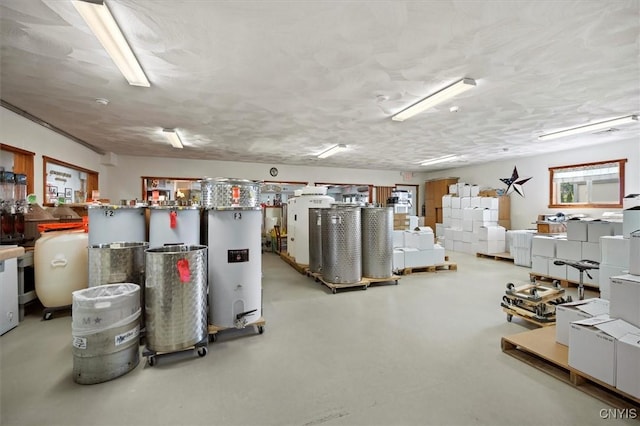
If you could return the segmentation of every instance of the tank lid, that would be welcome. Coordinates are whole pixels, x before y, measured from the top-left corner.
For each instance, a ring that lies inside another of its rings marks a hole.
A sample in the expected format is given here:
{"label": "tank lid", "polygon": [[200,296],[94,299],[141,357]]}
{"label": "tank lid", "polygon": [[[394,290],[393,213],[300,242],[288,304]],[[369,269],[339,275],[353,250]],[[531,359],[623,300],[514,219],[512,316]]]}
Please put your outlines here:
{"label": "tank lid", "polygon": [[261,185],[264,181],[244,179],[234,178],[228,178],[218,177],[212,178],[204,177],[200,182],[210,183],[215,184],[219,184],[242,185]]}
{"label": "tank lid", "polygon": [[87,206],[90,209],[98,209],[98,208],[115,210],[118,209],[139,209],[148,207],[145,205],[125,206],[121,205],[101,204],[91,204]]}
{"label": "tank lid", "polygon": [[198,205],[178,206],[180,205],[150,205],[149,207],[150,209],[159,210],[193,210],[200,209],[200,206]]}

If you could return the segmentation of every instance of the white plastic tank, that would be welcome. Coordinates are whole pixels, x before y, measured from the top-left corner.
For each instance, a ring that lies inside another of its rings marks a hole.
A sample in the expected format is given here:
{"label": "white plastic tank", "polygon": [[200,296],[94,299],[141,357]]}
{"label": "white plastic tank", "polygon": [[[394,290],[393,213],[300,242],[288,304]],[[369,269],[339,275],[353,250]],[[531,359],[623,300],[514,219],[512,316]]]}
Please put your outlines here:
{"label": "white plastic tank", "polygon": [[93,245],[124,241],[147,241],[146,230],[145,211],[145,207],[133,206],[101,205],[90,205],[88,210],[89,224],[89,244]]}
{"label": "white plastic tank", "polygon": [[196,206],[150,206],[150,212],[149,235],[149,248],[158,247],[170,244],[199,245],[200,241],[200,209]]}
{"label": "white plastic tank", "polygon": [[34,255],[34,265],[35,287],[36,294],[43,306],[49,308],[68,306],[72,304],[72,291],[88,288],[88,234],[83,232],[56,232],[44,234],[35,242]]}
{"label": "white plastic tank", "polygon": [[299,264],[309,264],[309,208],[329,208],[335,199],[327,195],[327,188],[320,186],[308,186],[296,192],[295,197],[289,199],[287,213],[287,246],[288,252],[295,260]]}

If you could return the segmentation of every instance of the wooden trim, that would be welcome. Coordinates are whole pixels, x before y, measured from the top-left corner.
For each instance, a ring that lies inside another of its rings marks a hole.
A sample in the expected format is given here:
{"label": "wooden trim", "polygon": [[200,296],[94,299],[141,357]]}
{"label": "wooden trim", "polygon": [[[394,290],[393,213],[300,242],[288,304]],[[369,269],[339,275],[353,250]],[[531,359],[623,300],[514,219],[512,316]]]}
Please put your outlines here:
{"label": "wooden trim", "polygon": [[179,177],[175,177],[155,176],[141,176],[141,179],[153,179],[174,180],[194,181],[198,181],[203,180],[203,178],[199,178]]}
{"label": "wooden trim", "polygon": [[[47,163],[57,164],[58,165],[74,169],[82,172],[96,174],[98,176],[99,172],[89,169],[84,168],[79,166],[49,157],[43,155],[43,164],[44,170],[43,177],[46,177],[46,168]],[[46,178],[44,179],[46,182]]]}
{"label": "wooden trim", "polygon": [[27,155],[35,156],[35,153],[30,151],[15,147],[6,144],[0,143],[0,150]]}
{"label": "wooden trim", "polygon": [[91,198],[91,194],[93,190],[99,190],[99,172],[89,169],[88,169],[43,155],[43,193],[42,191],[43,199],[42,206],[51,206],[54,204],[46,203],[47,185],[47,165],[49,163],[76,170],[87,174],[85,201],[89,201]]}
{"label": "wooden trim", "polygon": [[[625,165],[628,160],[626,159],[620,159],[587,163],[553,167],[549,167],[549,201],[548,208],[623,208],[623,199],[625,195],[625,184],[626,172]],[[597,165],[610,164],[613,163],[618,163],[619,167],[619,203],[563,203],[561,204],[555,203],[556,196],[555,198],[554,172],[559,169],[567,169],[577,167],[595,166]]]}

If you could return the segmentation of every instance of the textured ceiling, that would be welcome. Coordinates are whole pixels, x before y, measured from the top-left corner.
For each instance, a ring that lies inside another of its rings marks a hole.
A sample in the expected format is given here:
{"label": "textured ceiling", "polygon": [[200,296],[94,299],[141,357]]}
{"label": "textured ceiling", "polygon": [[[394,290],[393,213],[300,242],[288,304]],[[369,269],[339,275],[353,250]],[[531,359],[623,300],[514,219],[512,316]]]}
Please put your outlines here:
{"label": "textured ceiling", "polygon": [[[541,133],[605,118],[640,113],[640,1],[401,1],[180,1],[106,0],[151,82],[151,88],[129,86],[69,0],[3,0],[0,4],[1,58],[1,99],[102,150],[119,154],[416,171],[455,166],[459,163],[420,168],[419,161],[448,154],[462,154],[464,165],[638,137],[640,125],[621,127],[616,131],[539,143],[536,138]],[[477,79],[477,87],[427,112],[401,123],[389,117],[426,95],[464,77]],[[186,148],[174,150],[163,137],[161,128],[178,128]],[[337,143],[348,144],[349,150],[322,161],[314,156]],[[97,105],[95,98],[108,98],[108,106]],[[448,112],[452,105],[460,106],[457,113]]]}

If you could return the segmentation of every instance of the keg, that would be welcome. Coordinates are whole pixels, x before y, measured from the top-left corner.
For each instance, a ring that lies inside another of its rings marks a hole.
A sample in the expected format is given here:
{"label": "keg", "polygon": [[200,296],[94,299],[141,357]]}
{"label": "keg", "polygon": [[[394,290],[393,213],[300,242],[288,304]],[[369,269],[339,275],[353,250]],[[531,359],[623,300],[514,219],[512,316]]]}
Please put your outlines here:
{"label": "keg", "polygon": [[140,286],[132,283],[120,283],[89,288],[73,292],[72,317],[72,329],[73,379],[78,384],[92,384],[104,382],[126,374],[137,366],[140,359],[138,337],[140,327],[139,323],[141,314],[140,303]]}
{"label": "keg", "polygon": [[207,247],[199,245],[172,245],[146,249],[145,313],[146,323],[146,337],[148,349],[158,352],[170,352],[188,348],[204,340],[208,335],[207,318]]}
{"label": "keg", "polygon": [[392,276],[393,264],[393,208],[389,207],[368,207],[362,209],[361,213],[362,231],[362,273],[364,277],[373,278],[388,278]]}
{"label": "keg", "polygon": [[145,207],[129,206],[105,205],[90,205],[88,210],[89,226],[89,245],[102,244],[106,244],[118,241],[147,241],[146,230]]}
{"label": "keg", "polygon": [[332,205],[331,209],[323,209],[321,219],[322,247],[322,277],[327,282],[337,284],[350,284],[360,282],[362,277],[361,258],[361,207],[351,205]]}
{"label": "keg", "polygon": [[320,273],[322,268],[322,230],[321,225],[323,208],[310,208],[309,211],[309,270],[313,273]]}

